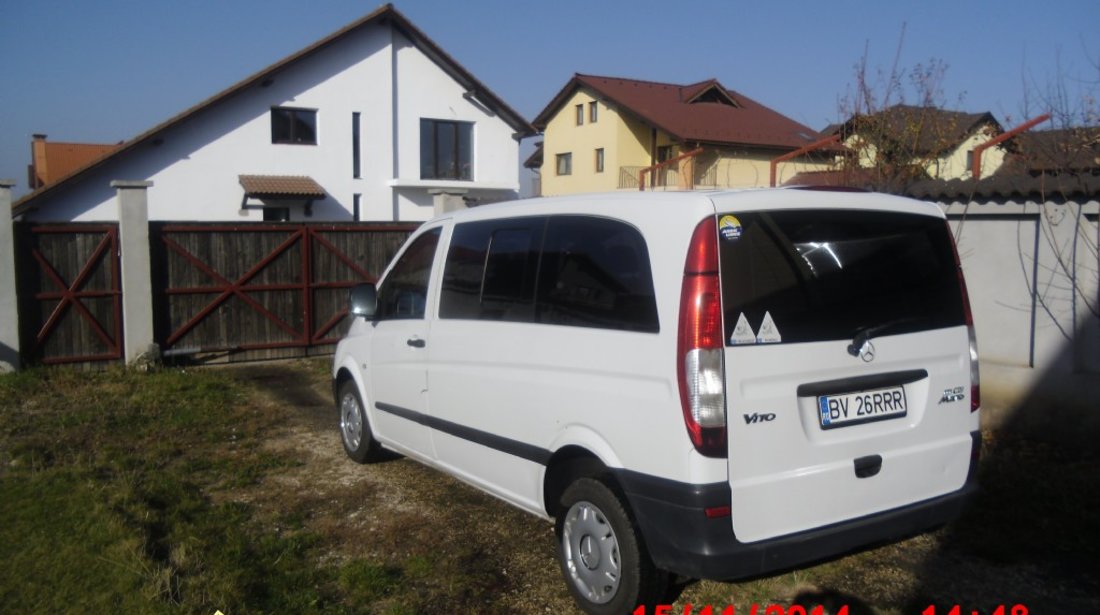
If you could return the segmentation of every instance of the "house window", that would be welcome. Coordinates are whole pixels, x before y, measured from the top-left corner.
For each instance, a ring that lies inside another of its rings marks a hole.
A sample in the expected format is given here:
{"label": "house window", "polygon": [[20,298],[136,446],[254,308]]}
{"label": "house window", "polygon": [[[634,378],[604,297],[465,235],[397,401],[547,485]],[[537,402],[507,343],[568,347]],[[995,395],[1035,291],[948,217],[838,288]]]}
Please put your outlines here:
{"label": "house window", "polygon": [[302,144],[317,145],[316,117],[317,110],[282,107],[272,107],[271,112],[271,131],[273,144]]}
{"label": "house window", "polygon": [[290,222],[290,212],[288,207],[271,207],[265,206],[263,209],[263,220],[266,222]]}
{"label": "house window", "polygon": [[966,166],[965,171],[968,172],[973,168],[973,157],[974,153],[972,149],[966,152],[966,163],[965,161]]}
{"label": "house window", "polygon": [[352,214],[353,220],[357,222],[361,220],[361,194],[355,193],[353,196],[353,210]]}
{"label": "house window", "polygon": [[670,159],[673,157],[673,146],[669,145],[664,146],[659,146],[657,149],[657,162],[660,163]]}
{"label": "house window", "polygon": [[472,138],[473,123],[427,119],[420,119],[420,132],[421,179],[446,179],[473,180]]}
{"label": "house window", "polygon": [[604,172],[604,148],[597,148],[595,151],[595,172],[600,173]]}
{"label": "house window", "polygon": [[571,162],[571,153],[556,154],[556,165],[557,175],[561,176],[564,175],[571,175],[571,170],[572,166]]}
{"label": "house window", "polygon": [[361,177],[360,123],[361,112],[352,112],[352,140],[353,178],[357,179]]}
{"label": "house window", "polygon": [[576,125],[580,126],[584,124],[584,104],[579,104],[575,106],[576,118]]}
{"label": "house window", "polygon": [[589,123],[596,123],[598,118],[598,109],[596,100],[589,103]]}

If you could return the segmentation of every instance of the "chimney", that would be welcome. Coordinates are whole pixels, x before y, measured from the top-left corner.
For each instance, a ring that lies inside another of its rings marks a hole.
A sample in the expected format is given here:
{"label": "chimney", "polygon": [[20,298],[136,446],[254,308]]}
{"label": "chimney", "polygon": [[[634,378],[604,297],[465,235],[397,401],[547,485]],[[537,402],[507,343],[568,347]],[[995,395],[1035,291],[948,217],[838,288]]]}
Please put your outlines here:
{"label": "chimney", "polygon": [[32,135],[32,158],[28,176],[28,184],[31,191],[35,190],[45,185],[48,172],[46,161],[46,144],[47,134],[36,133]]}

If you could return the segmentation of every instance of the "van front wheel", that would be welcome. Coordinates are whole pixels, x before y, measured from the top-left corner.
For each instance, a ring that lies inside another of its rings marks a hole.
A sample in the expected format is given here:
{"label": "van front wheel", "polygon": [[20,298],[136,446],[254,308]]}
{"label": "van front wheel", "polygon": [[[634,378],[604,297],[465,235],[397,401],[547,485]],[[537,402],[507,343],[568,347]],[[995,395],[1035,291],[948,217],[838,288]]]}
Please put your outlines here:
{"label": "van front wheel", "polygon": [[353,460],[359,463],[365,463],[377,460],[380,454],[380,445],[374,438],[367,419],[366,413],[354,381],[348,378],[339,388],[339,411],[341,439],[346,453]]}
{"label": "van front wheel", "polygon": [[572,483],[562,495],[562,508],[556,524],[560,565],[566,582],[578,605],[587,613],[595,615],[630,613],[640,605],[652,605],[663,598],[668,586],[668,575],[654,566],[632,521],[619,497],[603,483],[593,478],[581,478]]}

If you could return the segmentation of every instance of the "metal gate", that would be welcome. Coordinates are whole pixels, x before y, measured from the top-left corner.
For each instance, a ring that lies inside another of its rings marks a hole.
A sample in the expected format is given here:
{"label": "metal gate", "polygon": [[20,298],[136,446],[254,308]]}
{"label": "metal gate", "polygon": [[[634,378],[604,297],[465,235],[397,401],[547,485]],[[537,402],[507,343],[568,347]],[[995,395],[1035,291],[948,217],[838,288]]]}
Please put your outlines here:
{"label": "metal gate", "polygon": [[227,356],[230,360],[287,357],[330,351],[316,347],[334,344],[346,329],[346,289],[360,281],[374,281],[416,224],[367,224],[154,224],[151,229],[155,302],[154,307],[156,336],[166,357],[184,355],[209,359]]}
{"label": "metal gate", "polygon": [[17,276],[19,285],[21,344],[26,362],[49,364],[120,360],[122,356],[122,316],[118,232],[117,224],[87,223],[44,224],[39,223],[23,223],[16,226],[16,252],[19,264]]}

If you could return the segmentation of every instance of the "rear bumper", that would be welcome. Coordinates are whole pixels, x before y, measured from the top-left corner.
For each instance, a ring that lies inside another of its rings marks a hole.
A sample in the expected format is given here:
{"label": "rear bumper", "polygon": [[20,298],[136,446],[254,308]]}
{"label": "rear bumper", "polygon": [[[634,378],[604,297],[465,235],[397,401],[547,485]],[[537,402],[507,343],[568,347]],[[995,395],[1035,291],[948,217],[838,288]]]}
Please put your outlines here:
{"label": "rear bumper", "polygon": [[[627,496],[653,561],[660,568],[691,578],[726,580],[756,576],[802,566],[879,544],[891,542],[935,528],[956,518],[977,490],[977,455],[974,453],[967,480],[962,488],[949,494],[856,519],[759,542],[743,543],[737,539],[728,516],[708,519],[704,509],[730,505],[729,484],[689,485],[622,470],[615,473]],[[980,435],[974,432],[975,447],[980,446]]]}

